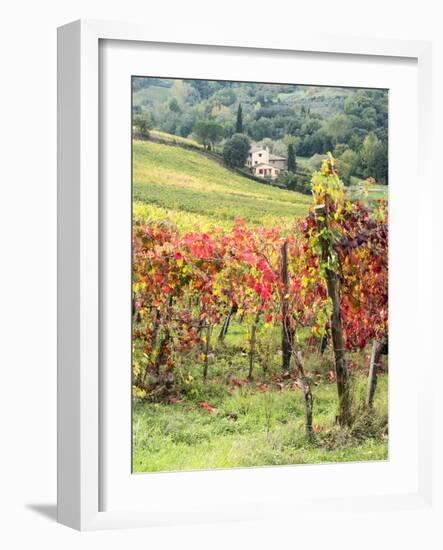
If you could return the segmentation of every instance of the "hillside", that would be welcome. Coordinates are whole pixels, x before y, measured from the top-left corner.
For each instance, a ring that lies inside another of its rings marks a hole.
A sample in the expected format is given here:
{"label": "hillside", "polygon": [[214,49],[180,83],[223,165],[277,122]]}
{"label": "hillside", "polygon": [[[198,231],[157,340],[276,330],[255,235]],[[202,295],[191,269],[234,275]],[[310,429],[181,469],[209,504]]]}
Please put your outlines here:
{"label": "hillside", "polygon": [[165,219],[172,222],[182,230],[192,230],[197,223],[203,230],[215,225],[229,228],[236,218],[241,218],[253,225],[272,225],[277,224],[290,227],[294,219],[307,213],[311,199],[307,196],[258,183],[231,171],[196,151],[187,150],[177,146],[160,144],[147,141],[133,140],[133,180],[134,218],[155,219]]}
{"label": "hillside", "polygon": [[[235,134],[241,133],[254,145],[269,148],[270,153],[287,158],[291,146],[291,157],[310,159],[331,151],[339,163],[342,180],[348,185],[356,178],[362,180],[372,177],[380,184],[388,184],[388,90],[364,89],[324,86],[170,79],[137,77],[133,79],[132,109],[134,116],[134,124],[144,136],[143,127],[162,133],[175,136],[175,140],[190,139],[206,147],[221,153]],[[303,182],[291,181],[289,186],[303,192]]]}

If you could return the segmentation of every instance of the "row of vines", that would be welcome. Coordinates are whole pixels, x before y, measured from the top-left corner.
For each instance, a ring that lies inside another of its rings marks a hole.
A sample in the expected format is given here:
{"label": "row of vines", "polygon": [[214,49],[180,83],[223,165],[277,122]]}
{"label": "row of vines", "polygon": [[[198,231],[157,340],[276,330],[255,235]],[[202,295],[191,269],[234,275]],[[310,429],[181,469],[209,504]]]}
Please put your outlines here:
{"label": "row of vines", "polygon": [[[221,346],[235,317],[248,327],[249,381],[253,380],[257,330],[278,326],[281,337],[281,369],[294,375],[304,399],[306,433],[312,433],[312,385],[304,362],[310,348],[332,345],[338,397],[338,422],[345,426],[351,422],[347,352],[361,350],[374,342],[378,353],[387,341],[388,319],[388,234],[386,201],[380,200],[370,206],[359,200],[349,201],[333,160],[330,155],[312,178],[313,205],[307,217],[295,221],[290,231],[274,227],[251,227],[238,219],[230,232],[216,227],[207,232],[195,231],[183,234],[166,222],[133,222],[133,336],[134,356],[143,358],[133,362],[133,392],[139,399],[154,399],[174,388],[177,373],[186,359],[201,363],[201,377],[206,380],[210,369],[211,339],[215,336]],[[376,387],[372,378],[369,393]]]}

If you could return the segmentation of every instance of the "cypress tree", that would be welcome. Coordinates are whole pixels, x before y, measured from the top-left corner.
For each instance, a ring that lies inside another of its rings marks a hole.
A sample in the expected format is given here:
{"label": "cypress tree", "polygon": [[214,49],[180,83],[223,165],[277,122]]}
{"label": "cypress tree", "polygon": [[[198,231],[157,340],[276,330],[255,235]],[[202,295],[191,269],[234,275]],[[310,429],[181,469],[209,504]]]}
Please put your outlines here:
{"label": "cypress tree", "polygon": [[240,102],[237,110],[236,129],[236,133],[238,133],[242,134],[243,132],[243,127],[242,112],[242,108]]}
{"label": "cypress tree", "polygon": [[296,158],[294,147],[292,143],[291,142],[288,146],[288,154],[287,165],[288,171],[295,172],[297,167]]}

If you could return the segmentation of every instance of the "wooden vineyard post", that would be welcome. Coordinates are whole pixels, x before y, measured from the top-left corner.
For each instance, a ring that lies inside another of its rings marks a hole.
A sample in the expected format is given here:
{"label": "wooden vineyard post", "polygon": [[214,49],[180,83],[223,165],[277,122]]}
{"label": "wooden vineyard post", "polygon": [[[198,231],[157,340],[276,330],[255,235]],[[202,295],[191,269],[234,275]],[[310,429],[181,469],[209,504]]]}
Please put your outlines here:
{"label": "wooden vineyard post", "polygon": [[383,353],[387,354],[387,342],[380,342],[374,339],[371,352],[368,380],[366,399],[366,405],[368,408],[372,408],[374,396],[377,384],[377,366],[379,362],[380,358]]}
{"label": "wooden vineyard post", "polygon": [[330,243],[326,235],[328,229],[327,216],[325,205],[319,205],[315,207],[315,215],[319,237],[319,241],[321,248],[321,259],[325,266],[325,275],[328,294],[332,303],[331,332],[335,361],[335,370],[339,403],[339,411],[338,420],[341,425],[349,425],[352,419],[351,410],[351,400],[348,371],[345,359],[345,355],[343,329],[340,308],[340,299],[339,280],[336,270],[328,267],[331,257]]}
{"label": "wooden vineyard post", "polygon": [[322,336],[321,337],[319,347],[320,354],[323,355],[328,345],[329,340],[330,338],[329,329],[329,325],[330,324],[326,323],[324,328],[324,332]]}
{"label": "wooden vineyard post", "polygon": [[236,304],[232,304],[225,319],[221,330],[218,338],[220,342],[223,342],[228,330],[232,316],[233,315],[235,314],[238,308]]}
{"label": "wooden vineyard post", "polygon": [[250,347],[249,354],[249,365],[248,380],[251,381],[253,377],[253,371],[255,351],[256,335],[257,327],[259,320],[260,315],[260,311],[258,311],[253,322],[251,329]]}
{"label": "wooden vineyard post", "polygon": [[205,355],[204,362],[203,378],[206,383],[208,373],[209,355],[210,348],[211,330],[211,324],[207,321],[206,328],[205,346],[204,357]]}
{"label": "wooden vineyard post", "polygon": [[297,379],[303,394],[305,425],[305,432],[308,439],[312,439],[313,433],[312,421],[313,399],[309,382],[305,375],[303,358],[301,352],[294,349],[294,329],[290,326],[289,311],[289,304],[288,263],[288,244],[286,240],[281,247],[281,278],[283,286],[282,313],[282,366],[284,371],[289,371],[291,366],[291,357],[294,360]]}
{"label": "wooden vineyard post", "polygon": [[313,416],[313,398],[309,382],[305,375],[303,357],[301,352],[298,351],[293,354],[297,372],[297,379],[303,393],[305,424],[305,433],[308,439],[311,440],[313,436],[313,426],[312,422]]}
{"label": "wooden vineyard post", "polygon": [[159,344],[157,356],[154,363],[154,372],[157,376],[160,374],[161,366],[165,363],[167,356],[167,348],[169,344],[171,335],[170,334],[170,320],[172,313],[173,297],[169,296],[163,322],[163,336]]}
{"label": "wooden vineyard post", "polygon": [[[152,351],[156,348],[161,317],[159,309],[154,307],[153,322],[153,328],[150,340],[150,345]],[[147,378],[152,366],[148,363],[145,368],[145,370],[142,381],[142,384],[145,385]],[[155,372],[157,376],[159,373],[159,368],[156,362],[155,364]]]}
{"label": "wooden vineyard post", "polygon": [[288,305],[289,300],[288,291],[288,272],[287,241],[285,241],[281,249],[281,278],[283,287],[282,310],[282,367],[283,371],[289,371],[292,348],[293,333],[289,321],[289,309]]}

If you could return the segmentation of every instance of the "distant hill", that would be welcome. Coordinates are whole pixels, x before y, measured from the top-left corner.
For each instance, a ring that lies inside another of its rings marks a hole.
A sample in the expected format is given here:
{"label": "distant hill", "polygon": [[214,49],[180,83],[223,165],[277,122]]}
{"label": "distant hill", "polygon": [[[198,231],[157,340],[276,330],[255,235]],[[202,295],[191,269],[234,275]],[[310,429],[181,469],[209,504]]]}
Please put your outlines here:
{"label": "distant hill", "polygon": [[[330,117],[344,111],[344,100],[355,92],[354,88],[327,87],[323,86],[285,85],[277,85],[242,83],[231,83],[217,82],[211,91],[201,94],[197,84],[195,88],[203,101],[210,101],[221,102],[224,107],[229,101],[223,101],[223,95],[220,99],[220,90],[227,89],[235,91],[236,100],[240,100],[248,112],[248,106],[254,108],[259,101],[264,104],[277,105],[283,113],[286,109],[292,112],[301,112],[302,107],[310,109],[312,113],[318,113],[325,117]],[[141,107],[153,107],[175,97],[174,79],[145,79],[140,80],[133,94],[133,105]],[[234,100],[232,109],[233,113],[237,106]],[[187,80],[191,85],[199,81]]]}

